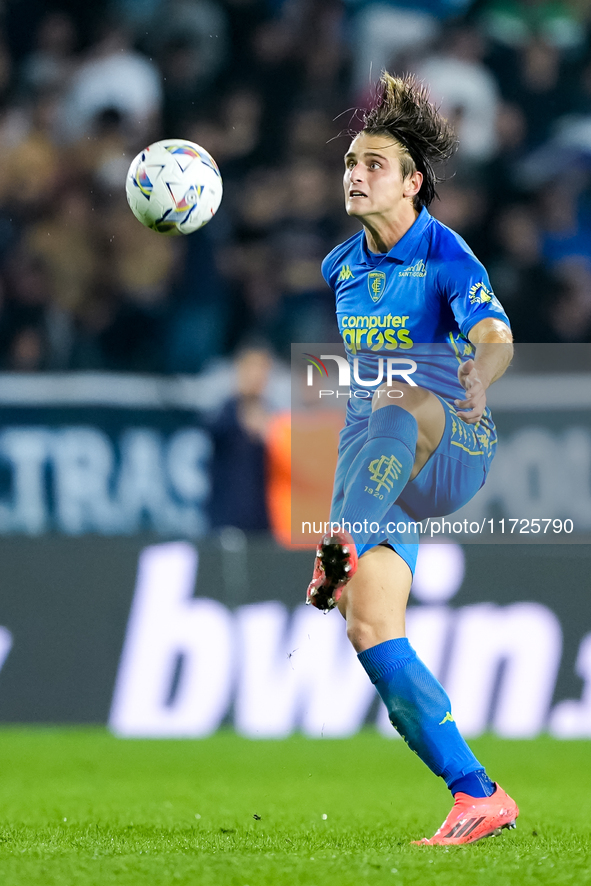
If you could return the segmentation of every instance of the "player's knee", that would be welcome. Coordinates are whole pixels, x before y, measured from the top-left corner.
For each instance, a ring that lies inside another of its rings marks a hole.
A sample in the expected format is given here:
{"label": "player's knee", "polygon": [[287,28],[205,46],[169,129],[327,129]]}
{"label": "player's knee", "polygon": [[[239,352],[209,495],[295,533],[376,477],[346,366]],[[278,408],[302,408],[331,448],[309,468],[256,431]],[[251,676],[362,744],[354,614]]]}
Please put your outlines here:
{"label": "player's knee", "polygon": [[402,383],[393,383],[389,385],[381,385],[374,393],[372,400],[372,411],[390,405],[397,405],[409,412],[413,414],[417,413],[421,408],[429,396],[433,396],[430,392],[423,388]]}
{"label": "player's knee", "polygon": [[375,628],[372,624],[356,619],[347,618],[347,636],[352,645],[357,653],[374,646],[380,642],[378,638],[379,635]]}

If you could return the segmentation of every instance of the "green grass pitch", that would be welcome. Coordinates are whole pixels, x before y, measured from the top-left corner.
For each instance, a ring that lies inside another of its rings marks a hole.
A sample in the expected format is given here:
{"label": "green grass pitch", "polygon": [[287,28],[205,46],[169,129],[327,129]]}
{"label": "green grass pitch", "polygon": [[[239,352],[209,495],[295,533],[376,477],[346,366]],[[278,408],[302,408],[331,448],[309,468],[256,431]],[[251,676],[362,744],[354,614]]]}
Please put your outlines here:
{"label": "green grass pitch", "polygon": [[409,840],[433,833],[450,809],[450,797],[442,781],[434,778],[401,741],[390,741],[369,731],[347,740],[310,740],[297,736],[284,741],[248,741],[225,731],[203,741],[120,741],[101,729],[7,729],[0,730],[0,886],[111,886],[194,886],[359,886],[365,884],[460,886],[528,886],[532,884],[591,884],[591,742],[558,742],[545,738],[530,742],[504,741],[489,737],[471,743],[490,771],[517,800],[522,810],[517,830],[465,847],[412,847]]}

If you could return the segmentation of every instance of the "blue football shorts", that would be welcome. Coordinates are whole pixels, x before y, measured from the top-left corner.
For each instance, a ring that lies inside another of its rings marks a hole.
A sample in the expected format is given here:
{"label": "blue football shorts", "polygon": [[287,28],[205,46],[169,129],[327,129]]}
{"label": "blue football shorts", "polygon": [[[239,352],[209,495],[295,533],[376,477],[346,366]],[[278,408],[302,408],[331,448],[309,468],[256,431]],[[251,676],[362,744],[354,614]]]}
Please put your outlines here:
{"label": "blue football shorts", "polygon": [[[446,516],[458,510],[470,501],[484,483],[497,446],[496,430],[488,409],[478,425],[467,424],[459,418],[456,409],[440,397],[445,413],[445,428],[440,443],[417,476],[405,486],[397,500],[389,509],[377,532],[362,531],[363,542],[357,545],[358,555],[380,544],[388,544],[405,560],[413,573],[416,563],[420,533],[416,524],[427,519]],[[334,486],[330,520],[335,523],[340,522],[344,496],[344,484],[350,465],[367,439],[368,417],[346,424],[340,434],[339,451]]]}

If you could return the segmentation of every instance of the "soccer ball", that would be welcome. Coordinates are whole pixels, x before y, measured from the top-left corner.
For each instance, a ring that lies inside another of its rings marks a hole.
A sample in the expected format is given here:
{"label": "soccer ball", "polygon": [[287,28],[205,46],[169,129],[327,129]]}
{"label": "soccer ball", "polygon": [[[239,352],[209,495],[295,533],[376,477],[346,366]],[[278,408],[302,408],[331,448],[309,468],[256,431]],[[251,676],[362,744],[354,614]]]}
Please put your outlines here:
{"label": "soccer ball", "polygon": [[221,176],[216,163],[207,151],[199,145],[185,140],[168,139],[156,142],[139,153],[131,163],[126,180],[126,192],[129,205],[136,218],[145,226],[160,233],[177,235],[193,233],[210,221],[220,205],[223,189]]}

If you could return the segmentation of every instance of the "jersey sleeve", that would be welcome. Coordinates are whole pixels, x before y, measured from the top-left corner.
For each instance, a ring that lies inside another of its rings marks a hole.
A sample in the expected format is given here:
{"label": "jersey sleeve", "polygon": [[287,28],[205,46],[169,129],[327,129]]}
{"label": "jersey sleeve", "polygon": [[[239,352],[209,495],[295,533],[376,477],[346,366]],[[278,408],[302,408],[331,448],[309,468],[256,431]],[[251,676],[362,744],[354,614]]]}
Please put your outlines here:
{"label": "jersey sleeve", "polygon": [[332,250],[325,258],[322,263],[321,268],[322,276],[331,289],[335,292],[336,286],[336,267],[337,265],[335,257],[335,250]]}
{"label": "jersey sleeve", "polygon": [[501,304],[493,292],[488,275],[484,267],[475,256],[465,254],[458,260],[445,263],[440,272],[440,284],[462,334],[467,337],[471,329],[484,318],[490,317],[500,320],[510,328],[510,322]]}

